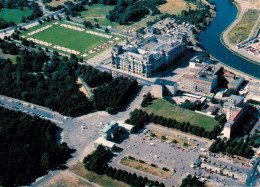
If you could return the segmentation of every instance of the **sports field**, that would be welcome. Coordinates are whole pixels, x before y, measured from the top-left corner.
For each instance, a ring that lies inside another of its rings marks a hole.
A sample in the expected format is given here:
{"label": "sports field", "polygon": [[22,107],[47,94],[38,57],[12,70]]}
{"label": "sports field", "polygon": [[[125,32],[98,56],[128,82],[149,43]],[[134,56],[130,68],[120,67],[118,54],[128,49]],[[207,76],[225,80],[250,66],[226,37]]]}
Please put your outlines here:
{"label": "sports field", "polygon": [[29,8],[24,8],[24,10],[23,11],[19,9],[7,9],[5,8],[0,10],[0,18],[2,18],[7,21],[12,21],[16,23],[16,24],[20,24],[21,22],[22,15],[23,16],[28,16],[32,14],[32,10],[28,9]]}
{"label": "sports field", "polygon": [[54,25],[54,26],[50,28],[38,33],[33,35],[32,37],[36,39],[40,40],[64,47],[78,51],[82,53],[88,53],[88,51],[92,49],[105,42],[109,41],[109,39],[90,34],[83,32],[77,31],[59,26],[60,25]]}
{"label": "sports field", "polygon": [[192,125],[194,125],[205,128],[205,130],[209,131],[213,130],[216,125],[218,125],[218,122],[212,118],[207,116],[202,115],[186,109],[173,105],[166,101],[162,99],[156,99],[158,100],[154,100],[152,104],[146,107],[142,108],[142,109],[150,114],[153,113],[156,115],[162,116],[168,118],[173,118],[180,122],[188,122]]}

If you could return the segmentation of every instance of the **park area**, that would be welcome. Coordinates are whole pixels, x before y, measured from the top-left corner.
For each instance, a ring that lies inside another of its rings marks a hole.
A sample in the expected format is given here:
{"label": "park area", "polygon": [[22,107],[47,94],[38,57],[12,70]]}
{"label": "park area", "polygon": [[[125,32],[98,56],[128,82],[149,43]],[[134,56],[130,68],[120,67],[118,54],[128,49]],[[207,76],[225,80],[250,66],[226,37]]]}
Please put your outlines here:
{"label": "park area", "polygon": [[86,10],[81,12],[81,17],[83,21],[89,21],[93,24],[98,24],[104,26],[110,26],[114,28],[118,28],[119,29],[124,27],[125,26],[120,26],[118,23],[109,21],[106,17],[108,15],[109,11],[113,9],[114,7],[115,6],[111,6],[99,4],[95,4],[91,6],[87,6]]}
{"label": "park area", "polygon": [[69,172],[70,171],[83,178],[88,180],[88,181],[92,182],[101,186],[110,186],[125,187],[130,186],[122,182],[115,179],[113,179],[105,175],[99,175],[94,172],[86,170],[84,167],[83,163],[78,162],[77,164],[73,165],[69,168]]}
{"label": "park area", "polygon": [[0,10],[0,18],[4,19],[6,21],[12,21],[16,23],[16,24],[20,24],[21,23],[21,19],[23,16],[26,17],[32,14],[32,10],[31,10],[27,8],[22,9],[24,10],[16,9],[9,9],[5,8]]}
{"label": "park area", "polygon": [[121,41],[122,37],[120,38],[110,34],[92,29],[86,29],[81,25],[73,25],[63,22],[54,22],[54,23],[39,25],[34,27],[28,31],[23,33],[23,37],[27,37],[27,40],[31,40],[37,44],[59,51],[67,53],[71,53],[85,57],[92,57],[107,49],[118,42]]}
{"label": "park area", "polygon": [[143,107],[142,110],[143,110],[150,114],[152,113],[155,115],[162,116],[162,117],[175,119],[179,122],[188,122],[192,125],[198,126],[203,128],[208,131],[213,131],[214,127],[218,125],[218,122],[212,118],[201,114],[196,113],[193,111],[176,106],[162,99],[155,99],[152,104],[146,107]]}
{"label": "park area", "polygon": [[255,10],[249,9],[248,11],[244,13],[240,22],[238,22],[232,30],[228,33],[228,37],[231,43],[233,44],[237,44],[242,42],[246,40],[250,34],[255,24],[257,24],[256,21],[257,21],[260,14],[260,12],[259,10]]}

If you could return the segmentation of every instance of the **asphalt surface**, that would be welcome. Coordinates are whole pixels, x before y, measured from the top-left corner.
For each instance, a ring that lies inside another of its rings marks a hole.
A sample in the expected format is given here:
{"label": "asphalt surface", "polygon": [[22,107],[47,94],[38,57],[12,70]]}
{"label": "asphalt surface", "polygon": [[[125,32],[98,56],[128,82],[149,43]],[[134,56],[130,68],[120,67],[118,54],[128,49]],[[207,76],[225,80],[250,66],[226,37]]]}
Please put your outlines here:
{"label": "asphalt surface", "polygon": [[[113,120],[120,121],[124,121],[129,117],[129,113],[140,106],[142,99],[142,93],[148,93],[149,87],[143,86],[124,111],[120,112],[115,115],[110,115],[105,112],[96,112],[86,115],[75,118],[64,116],[50,109],[26,102],[12,98],[0,95],[0,105],[9,109],[14,110],[21,111],[27,114],[32,115],[37,115],[42,118],[50,120],[63,129],[60,139],[61,139],[61,142],[66,142],[70,148],[77,150],[72,156],[74,156],[68,161],[66,165],[70,166],[80,161],[88,154],[95,150],[93,142],[100,136],[100,131],[103,127],[104,124]],[[55,176],[59,174],[62,171],[57,170],[55,171],[51,171],[46,175],[36,180],[32,185],[35,186],[41,186],[50,180]],[[27,106],[28,104],[34,106],[34,108]],[[22,104],[27,103],[24,105]]]}

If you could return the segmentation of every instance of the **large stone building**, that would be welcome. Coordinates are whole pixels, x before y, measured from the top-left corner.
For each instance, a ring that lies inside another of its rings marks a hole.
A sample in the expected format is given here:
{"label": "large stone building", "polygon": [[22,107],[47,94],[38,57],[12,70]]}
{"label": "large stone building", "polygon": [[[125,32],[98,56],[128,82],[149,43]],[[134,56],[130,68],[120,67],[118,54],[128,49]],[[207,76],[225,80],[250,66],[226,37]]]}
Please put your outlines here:
{"label": "large stone building", "polygon": [[184,52],[187,48],[183,38],[179,39],[170,35],[162,35],[148,34],[143,37],[135,37],[127,40],[124,46],[119,46],[117,45],[112,48],[112,67],[116,69],[120,69],[130,73],[136,74],[145,77],[150,77],[154,75],[161,66],[171,63],[177,57]]}
{"label": "large stone building", "polygon": [[198,92],[206,94],[210,94],[215,88],[217,86],[218,74],[220,70],[220,67],[219,67],[198,61],[195,60],[197,59],[193,59],[189,64],[189,72],[186,73],[181,77],[180,82],[180,88],[186,91],[194,92]]}

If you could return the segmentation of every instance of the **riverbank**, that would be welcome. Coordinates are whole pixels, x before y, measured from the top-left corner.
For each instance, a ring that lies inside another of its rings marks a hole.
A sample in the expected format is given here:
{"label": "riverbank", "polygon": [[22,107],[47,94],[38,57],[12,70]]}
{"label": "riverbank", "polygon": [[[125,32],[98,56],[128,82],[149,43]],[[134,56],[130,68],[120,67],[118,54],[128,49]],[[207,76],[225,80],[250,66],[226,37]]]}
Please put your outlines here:
{"label": "riverbank", "polygon": [[[241,20],[244,15],[248,10],[248,7],[243,6],[242,7],[240,3],[236,2],[232,3],[235,5],[238,11],[236,17],[236,19],[221,33],[220,38],[221,43],[229,50],[236,55],[252,63],[254,63],[258,65],[260,65],[260,59],[257,57],[251,55],[245,52],[239,51],[240,50],[236,49],[236,46],[230,43],[228,35]],[[254,23],[257,24],[257,23],[258,22]]]}

